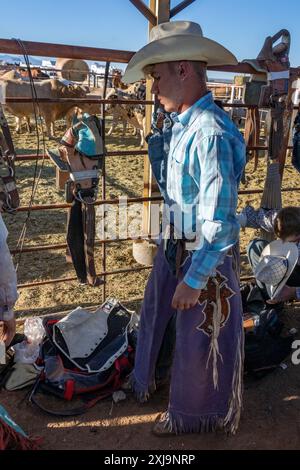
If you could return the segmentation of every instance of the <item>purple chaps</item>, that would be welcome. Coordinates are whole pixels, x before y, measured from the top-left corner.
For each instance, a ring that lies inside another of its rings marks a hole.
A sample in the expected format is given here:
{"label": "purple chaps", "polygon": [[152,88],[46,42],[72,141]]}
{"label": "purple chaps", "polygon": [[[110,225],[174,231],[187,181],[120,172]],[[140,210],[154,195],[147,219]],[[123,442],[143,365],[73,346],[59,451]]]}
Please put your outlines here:
{"label": "purple chaps", "polygon": [[[202,290],[197,305],[187,310],[178,310],[176,318],[176,342],[171,374],[169,404],[164,419],[166,428],[176,433],[207,432],[219,429],[234,433],[238,427],[242,404],[243,342],[242,308],[239,285],[235,267],[234,248],[227,255],[222,265],[217,268],[216,276],[209,278],[206,288]],[[146,401],[155,389],[155,370],[158,357],[168,323],[176,311],[170,306],[177,285],[183,278],[192,260],[189,255],[180,269],[178,280],[172,275],[164,255],[163,244],[161,242],[146,288],[141,313],[134,371],[131,378],[134,392],[139,401]]]}

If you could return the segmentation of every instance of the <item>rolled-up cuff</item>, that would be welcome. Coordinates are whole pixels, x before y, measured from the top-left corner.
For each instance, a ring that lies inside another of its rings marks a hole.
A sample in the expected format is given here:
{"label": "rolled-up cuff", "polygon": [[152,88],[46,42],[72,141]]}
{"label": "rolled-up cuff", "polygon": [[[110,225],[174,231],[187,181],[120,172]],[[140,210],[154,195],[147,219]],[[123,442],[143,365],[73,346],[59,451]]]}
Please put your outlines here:
{"label": "rolled-up cuff", "polygon": [[199,277],[199,279],[195,279],[195,278],[189,275],[189,270],[184,277],[183,281],[186,284],[190,287],[196,289],[203,289],[206,287],[207,283],[208,277]]}

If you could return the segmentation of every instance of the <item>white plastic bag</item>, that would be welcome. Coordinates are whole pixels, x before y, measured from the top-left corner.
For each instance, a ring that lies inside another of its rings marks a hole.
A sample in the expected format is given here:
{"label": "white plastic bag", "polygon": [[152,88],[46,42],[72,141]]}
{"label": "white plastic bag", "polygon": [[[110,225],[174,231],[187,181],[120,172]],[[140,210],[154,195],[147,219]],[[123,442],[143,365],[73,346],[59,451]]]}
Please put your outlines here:
{"label": "white plastic bag", "polygon": [[24,333],[29,343],[33,343],[40,344],[44,336],[45,332],[43,325],[42,319],[39,317],[33,317],[25,320],[24,327]]}
{"label": "white plastic bag", "polygon": [[27,339],[20,343],[16,344],[13,348],[15,352],[14,360],[17,362],[31,364],[35,362],[38,356],[40,344],[44,336],[45,332],[42,321],[40,317],[27,318],[24,324],[24,333]]}

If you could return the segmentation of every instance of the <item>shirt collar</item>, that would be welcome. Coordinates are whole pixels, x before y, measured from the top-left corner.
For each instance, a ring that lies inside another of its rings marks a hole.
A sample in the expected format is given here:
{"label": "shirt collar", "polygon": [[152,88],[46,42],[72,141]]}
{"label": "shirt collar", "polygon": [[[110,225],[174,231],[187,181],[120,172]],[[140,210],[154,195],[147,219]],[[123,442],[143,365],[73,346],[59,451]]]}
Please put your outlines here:
{"label": "shirt collar", "polygon": [[179,122],[183,126],[187,126],[193,119],[194,114],[198,115],[209,107],[213,102],[212,92],[209,92],[203,96],[198,100],[190,107],[185,111],[179,114],[171,113],[175,115],[171,117],[175,121]]}

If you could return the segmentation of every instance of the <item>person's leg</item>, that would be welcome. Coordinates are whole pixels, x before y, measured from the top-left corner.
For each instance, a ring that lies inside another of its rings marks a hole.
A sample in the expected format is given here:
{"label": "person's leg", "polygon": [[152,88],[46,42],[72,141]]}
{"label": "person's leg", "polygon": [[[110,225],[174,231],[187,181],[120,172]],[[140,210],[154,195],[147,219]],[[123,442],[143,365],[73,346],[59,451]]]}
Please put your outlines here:
{"label": "person's leg", "polygon": [[162,344],[160,349],[155,371],[155,379],[157,387],[161,386],[169,382],[172,364],[174,353],[176,338],[176,314],[175,312],[169,321],[168,325],[167,325]]}
{"label": "person's leg", "polygon": [[[177,284],[177,279],[170,272],[166,261],[164,255],[163,243],[161,243],[154,261],[154,265],[147,284],[141,311],[141,316],[139,328],[134,370],[131,377],[131,381],[133,390],[140,401],[147,401],[150,391],[155,388],[155,375],[162,375],[166,370],[163,371],[163,365],[169,364],[168,352],[161,349],[162,345],[166,340],[166,330],[171,319],[177,312],[171,307],[171,303]],[[158,367],[155,374],[155,369],[159,353],[162,361],[160,366],[158,361]],[[170,339],[169,343],[172,343],[172,329],[170,329]],[[171,346],[168,351],[172,353]]]}

